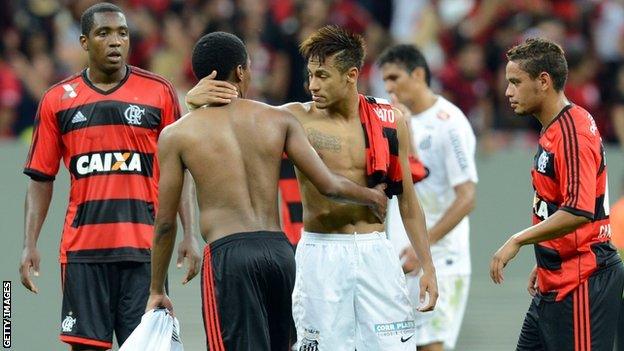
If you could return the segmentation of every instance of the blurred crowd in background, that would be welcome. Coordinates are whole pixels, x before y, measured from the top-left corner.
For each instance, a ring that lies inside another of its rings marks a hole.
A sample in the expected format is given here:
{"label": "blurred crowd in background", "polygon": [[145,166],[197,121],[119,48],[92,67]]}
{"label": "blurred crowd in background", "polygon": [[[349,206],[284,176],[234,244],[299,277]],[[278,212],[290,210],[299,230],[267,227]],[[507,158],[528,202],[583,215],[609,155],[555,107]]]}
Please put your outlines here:
{"label": "blurred crowd in background", "polygon": [[[446,96],[463,110],[470,120],[480,140],[481,151],[486,153],[521,143],[531,146],[539,127],[533,118],[519,118],[512,113],[504,95],[506,84],[504,77],[506,49],[528,37],[543,36],[560,43],[566,52],[569,68],[566,95],[574,102],[588,109],[594,116],[606,141],[614,143],[624,139],[624,0],[312,0],[127,0],[114,2],[125,10],[131,34],[131,51],[129,63],[162,75],[173,83],[181,98],[196,82],[189,63],[194,42],[205,33],[222,30],[238,34],[247,45],[252,61],[253,82],[249,97],[273,104],[310,100],[305,88],[305,63],[298,52],[298,44],[311,33],[325,24],[337,24],[364,35],[367,45],[367,59],[359,81],[361,92],[382,97],[387,96],[375,60],[383,49],[394,43],[413,43],[422,49],[432,69],[434,90]],[[0,139],[22,139],[28,143],[39,99],[50,85],[84,68],[87,57],[79,45],[80,14],[97,0],[3,0],[0,20]]]}

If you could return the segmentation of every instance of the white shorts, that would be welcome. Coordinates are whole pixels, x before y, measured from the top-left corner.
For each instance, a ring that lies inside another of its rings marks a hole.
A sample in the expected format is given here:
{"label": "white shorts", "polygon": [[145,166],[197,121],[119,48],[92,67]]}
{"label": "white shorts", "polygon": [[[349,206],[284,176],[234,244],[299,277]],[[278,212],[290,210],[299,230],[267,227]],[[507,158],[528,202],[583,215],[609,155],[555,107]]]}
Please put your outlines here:
{"label": "white shorts", "polygon": [[[416,329],[415,337],[418,346],[422,346],[438,342],[443,342],[446,350],[454,349],[460,330],[467,302],[470,282],[470,275],[444,275],[438,277],[437,281],[438,287],[439,297],[434,311],[424,313],[416,311],[415,319]],[[415,276],[407,275],[407,282],[410,298],[414,301],[418,301],[419,297],[419,276]]]}
{"label": "white shorts", "polygon": [[303,351],[373,351],[415,350],[414,310],[409,299],[404,275],[396,253],[384,233],[377,232],[369,234],[319,234],[303,232],[296,251],[296,279],[293,294],[293,316],[297,330],[297,341],[296,350]]}

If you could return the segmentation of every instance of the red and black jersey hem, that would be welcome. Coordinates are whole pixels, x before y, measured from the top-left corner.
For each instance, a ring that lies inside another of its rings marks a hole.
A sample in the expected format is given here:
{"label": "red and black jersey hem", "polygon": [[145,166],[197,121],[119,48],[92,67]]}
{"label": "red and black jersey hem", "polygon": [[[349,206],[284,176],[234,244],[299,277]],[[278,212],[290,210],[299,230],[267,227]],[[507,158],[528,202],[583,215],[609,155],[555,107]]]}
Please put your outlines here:
{"label": "red and black jersey hem", "polygon": [[106,348],[107,349],[112,348],[113,345],[111,341],[98,340],[76,335],[70,335],[62,333],[59,337],[61,341],[71,345],[82,345],[98,347]]}
{"label": "red and black jersey hem", "polygon": [[563,206],[559,208],[562,210],[577,216],[581,216],[587,218],[592,221],[594,220],[594,214],[590,212],[582,210],[567,206]]}
{"label": "red and black jersey hem", "polygon": [[30,168],[24,168],[23,173],[28,176],[33,180],[38,181],[53,181],[55,180],[55,176],[46,174],[34,169]]}
{"label": "red and black jersey hem", "polygon": [[138,262],[149,263],[151,260],[151,249],[144,249],[129,247],[117,247],[119,248],[99,249],[90,249],[70,251],[66,252],[67,263],[102,263],[125,262]]}

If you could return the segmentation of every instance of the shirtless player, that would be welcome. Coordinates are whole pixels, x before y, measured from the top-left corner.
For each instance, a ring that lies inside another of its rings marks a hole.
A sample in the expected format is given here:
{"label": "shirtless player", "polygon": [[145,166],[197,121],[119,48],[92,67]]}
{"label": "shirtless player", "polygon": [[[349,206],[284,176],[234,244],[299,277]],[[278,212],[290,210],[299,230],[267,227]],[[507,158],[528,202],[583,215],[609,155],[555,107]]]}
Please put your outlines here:
{"label": "shirtless player", "polygon": [[[331,173],[311,146],[300,123],[289,112],[250,100],[236,99],[230,105],[199,108],[162,131],[159,142],[159,157],[161,169],[160,195],[161,206],[156,218],[153,250],[151,291],[147,309],[163,306],[173,311],[172,303],[164,292],[164,280],[175,240],[176,214],[181,191],[184,169],[188,168],[195,180],[199,203],[201,232],[209,244],[205,250],[202,277],[202,306],[209,350],[285,350],[290,348],[290,340],[294,338],[291,299],[295,277],[295,263],[293,249],[280,229],[277,199],[277,189],[282,152],[287,152],[293,162],[323,197],[353,201],[384,218],[386,202],[382,184],[373,189],[359,186],[345,178]],[[195,75],[201,79],[214,70],[221,72],[217,79],[224,79],[236,84],[243,98],[250,81],[250,64],[245,45],[233,34],[215,32],[202,37],[194,48],[192,61]]]}
{"label": "shirtless player", "polygon": [[[296,253],[297,275],[293,297],[293,315],[297,329],[298,349],[302,350],[415,350],[413,313],[408,297],[401,265],[383,231],[384,225],[367,207],[350,204],[338,204],[329,201],[312,186],[310,178],[297,171],[304,209],[304,231]],[[390,152],[397,152],[403,174],[400,183],[389,183],[387,194],[398,194],[400,211],[405,228],[423,266],[423,275],[420,281],[420,311],[432,310],[437,300],[437,287],[434,268],[431,259],[423,214],[413,188],[408,163],[409,142],[407,125],[400,112],[378,99],[362,97],[357,91],[357,80],[364,57],[363,39],[336,26],[328,26],[320,29],[302,43],[300,49],[308,61],[309,87],[314,102],[286,104],[283,109],[291,112],[303,124],[308,138],[327,166],[332,170],[360,184],[366,184],[372,179],[368,175],[366,152],[370,145],[362,126],[361,115],[373,111],[386,126],[384,132],[389,141]],[[188,93],[187,105],[200,106],[209,101],[228,102],[232,95],[229,85],[206,78]],[[430,298],[425,302],[426,292]]]}

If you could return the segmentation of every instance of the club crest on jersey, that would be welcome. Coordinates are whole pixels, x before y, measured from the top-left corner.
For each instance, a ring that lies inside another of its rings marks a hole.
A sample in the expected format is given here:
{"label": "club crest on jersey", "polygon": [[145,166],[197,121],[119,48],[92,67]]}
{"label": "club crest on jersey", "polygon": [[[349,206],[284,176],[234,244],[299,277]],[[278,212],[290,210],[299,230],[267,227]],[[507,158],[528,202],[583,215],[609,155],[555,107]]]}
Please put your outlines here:
{"label": "club crest on jersey", "polygon": [[70,162],[70,170],[76,178],[87,177],[93,175],[119,173],[141,174],[147,176],[151,176],[151,172],[153,156],[152,154],[144,154],[132,151],[111,151],[109,152],[99,152],[74,156]]}
{"label": "club crest on jersey", "polygon": [[61,325],[63,333],[64,332],[72,332],[73,328],[76,323],[77,320],[70,315],[67,315],[64,320],[63,320]]}
{"label": "club crest on jersey", "polygon": [[146,111],[145,108],[140,108],[139,106],[130,104],[128,107],[124,112],[124,116],[129,125],[141,125],[141,120],[143,116],[144,116]]}
{"label": "club crest on jersey", "polygon": [[541,154],[538,159],[537,170],[541,173],[546,173],[546,168],[548,164],[549,158],[549,156],[547,152],[543,150]]}
{"label": "club crest on jersey", "polygon": [[540,144],[536,154],[534,157],[534,169],[539,173],[547,176],[553,178],[555,177],[555,154],[547,151]]}

